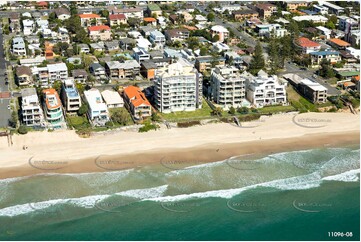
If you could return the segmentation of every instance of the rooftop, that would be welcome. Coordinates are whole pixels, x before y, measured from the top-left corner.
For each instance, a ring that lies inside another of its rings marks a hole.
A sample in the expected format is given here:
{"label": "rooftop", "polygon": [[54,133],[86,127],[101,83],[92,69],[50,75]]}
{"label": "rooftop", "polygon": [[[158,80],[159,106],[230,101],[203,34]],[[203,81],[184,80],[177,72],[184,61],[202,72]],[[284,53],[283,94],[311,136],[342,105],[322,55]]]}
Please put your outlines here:
{"label": "rooftop", "polygon": [[143,105],[150,106],[150,104],[149,102],[142,91],[141,91],[139,87],[133,86],[129,86],[124,89],[124,94],[131,100],[132,104],[136,107]]}

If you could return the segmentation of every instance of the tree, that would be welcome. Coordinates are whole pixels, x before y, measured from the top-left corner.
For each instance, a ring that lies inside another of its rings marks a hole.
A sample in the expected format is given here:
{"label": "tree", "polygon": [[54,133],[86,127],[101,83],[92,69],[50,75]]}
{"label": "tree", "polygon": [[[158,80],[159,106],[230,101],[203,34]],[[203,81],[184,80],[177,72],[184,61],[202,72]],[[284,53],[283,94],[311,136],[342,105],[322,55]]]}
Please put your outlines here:
{"label": "tree", "polygon": [[130,27],[138,27],[140,24],[140,20],[137,18],[128,18],[127,22]]}
{"label": "tree", "polygon": [[272,38],[269,45],[269,52],[271,64],[270,63],[271,70],[271,74],[276,74],[280,64],[279,63],[279,46],[275,38]]}
{"label": "tree", "polygon": [[78,115],[81,116],[82,116],[87,113],[89,108],[87,103],[83,103],[79,109],[78,111]]}
{"label": "tree", "polygon": [[23,125],[20,125],[19,129],[18,127],[18,133],[21,134],[27,134],[28,132],[27,127]]}
{"label": "tree", "polygon": [[99,14],[103,17],[106,18],[108,18],[109,15],[109,11],[104,9],[100,11],[99,10]]}
{"label": "tree", "polygon": [[299,28],[299,27],[296,21],[291,21],[289,25],[289,31],[291,35],[292,39],[298,38],[300,33]]}
{"label": "tree", "polygon": [[153,112],[152,111],[151,120],[154,122],[160,122],[161,121],[161,117],[157,114],[159,113]]}
{"label": "tree", "polygon": [[219,35],[217,34],[212,37],[212,42],[218,42],[220,39]]}
{"label": "tree", "polygon": [[234,115],[236,112],[235,108],[232,106],[231,108],[230,106],[229,113],[232,115]]}
{"label": "tree", "polygon": [[241,113],[242,114],[248,114],[249,113],[249,109],[246,107],[240,107],[242,108],[238,108],[237,112]]}
{"label": "tree", "polygon": [[335,29],[336,28],[334,23],[332,21],[328,21],[325,25],[325,27],[331,29]]}
{"label": "tree", "polygon": [[56,16],[55,12],[51,12],[49,15],[48,19],[49,21],[49,23],[54,23],[56,20]]}
{"label": "tree", "polygon": [[200,50],[200,55],[203,56],[207,55],[208,51],[209,50],[205,47],[202,47]]}
{"label": "tree", "polygon": [[209,22],[213,22],[215,18],[215,14],[212,12],[211,12],[207,14],[207,19]]}
{"label": "tree", "polygon": [[263,54],[263,50],[260,42],[259,41],[255,47],[255,49],[254,54],[250,64],[250,72],[253,74],[259,73],[257,72],[265,67],[265,60]]}
{"label": "tree", "polygon": [[54,88],[58,93],[59,95],[61,90],[62,84],[62,82],[58,80],[57,80],[53,83],[52,88]]}
{"label": "tree", "polygon": [[115,110],[114,110],[111,116],[112,120],[117,123],[123,125],[127,125],[130,120],[130,118],[128,112],[124,109],[117,109]]}
{"label": "tree", "polygon": [[329,61],[325,59],[323,59],[320,64],[319,75],[325,78],[331,78],[335,76],[335,74],[331,66]]}

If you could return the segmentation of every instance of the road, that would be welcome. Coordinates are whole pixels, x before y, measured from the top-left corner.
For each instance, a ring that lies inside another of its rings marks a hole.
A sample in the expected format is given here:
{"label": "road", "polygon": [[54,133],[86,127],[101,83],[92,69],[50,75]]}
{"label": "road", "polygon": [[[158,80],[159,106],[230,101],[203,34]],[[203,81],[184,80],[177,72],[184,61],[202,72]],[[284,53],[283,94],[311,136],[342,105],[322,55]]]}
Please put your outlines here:
{"label": "road", "polygon": [[[2,29],[0,26],[0,93],[7,92],[9,91],[9,87],[5,83],[5,76],[6,70],[5,59],[5,55],[3,47],[3,38]],[[10,105],[10,98],[5,98],[7,99],[0,99],[0,127],[6,127],[8,126],[8,122],[11,117],[11,113],[8,109],[8,105]]]}

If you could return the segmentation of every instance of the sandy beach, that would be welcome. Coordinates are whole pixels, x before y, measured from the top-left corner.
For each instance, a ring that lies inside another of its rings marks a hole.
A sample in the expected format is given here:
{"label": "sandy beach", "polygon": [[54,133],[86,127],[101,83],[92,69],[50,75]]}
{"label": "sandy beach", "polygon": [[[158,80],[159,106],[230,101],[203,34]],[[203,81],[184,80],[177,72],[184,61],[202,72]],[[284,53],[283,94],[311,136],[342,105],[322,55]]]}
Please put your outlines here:
{"label": "sandy beach", "polygon": [[[31,132],[26,135],[13,135],[13,145],[9,146],[6,137],[0,137],[0,178],[5,178],[44,173],[61,173],[100,172],[124,169],[152,164],[169,164],[173,161],[184,162],[209,162],[222,160],[233,156],[251,154],[266,154],[284,151],[297,150],[320,147],[340,146],[360,143],[360,116],[348,113],[308,113],[304,114],[282,114],[262,117],[257,121],[242,123],[240,127],[230,124],[222,123],[210,124],[181,129],[181,128],[164,129],[142,133],[120,131],[114,132],[96,133],[89,138],[81,138],[73,131]],[[22,150],[25,145],[28,149]]]}

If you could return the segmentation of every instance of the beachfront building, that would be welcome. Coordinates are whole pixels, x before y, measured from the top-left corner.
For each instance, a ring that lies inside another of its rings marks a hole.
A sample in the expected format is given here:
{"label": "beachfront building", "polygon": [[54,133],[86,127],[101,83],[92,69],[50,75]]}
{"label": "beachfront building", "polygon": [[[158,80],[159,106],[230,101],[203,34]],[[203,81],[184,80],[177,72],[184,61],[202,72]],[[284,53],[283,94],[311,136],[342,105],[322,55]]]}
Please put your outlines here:
{"label": "beachfront building", "polygon": [[286,94],[286,83],[281,83],[276,75],[270,76],[262,70],[260,70],[257,76],[253,76],[249,74],[246,77],[246,94],[247,98],[254,106],[258,108],[270,105],[284,105],[287,103]]}
{"label": "beachfront building", "polygon": [[296,74],[285,74],[283,77],[298,90],[298,92],[313,103],[325,103],[327,100],[327,88],[326,88],[318,83],[312,81],[308,79],[303,78]]}
{"label": "beachfront building", "polygon": [[40,104],[37,94],[36,89],[34,88],[26,88],[21,90],[21,94],[22,100],[21,105],[22,123],[27,126],[34,127],[44,127],[45,125],[43,111]]}
{"label": "beachfront building", "polygon": [[66,124],[63,113],[62,105],[58,94],[56,90],[51,88],[52,89],[44,89],[43,92],[43,101],[44,115],[47,122],[47,127],[53,129],[55,129],[66,128]]}
{"label": "beachfront building", "polygon": [[77,112],[79,109],[81,105],[81,99],[78,91],[73,80],[69,79],[68,79],[64,81],[62,85],[62,94],[61,92],[62,101],[64,105],[67,112]]}
{"label": "beachfront building", "polygon": [[177,62],[168,66],[167,68],[159,69],[154,81],[155,85],[154,84],[155,103],[159,112],[168,113],[180,111],[194,111],[202,106],[202,77],[192,64],[183,58],[179,58]]}
{"label": "beachfront building", "polygon": [[108,109],[111,108],[116,108],[123,107],[124,105],[124,101],[123,99],[118,92],[111,90],[106,90],[102,92],[101,93],[101,94],[106,104]]}
{"label": "beachfront building", "polygon": [[140,120],[144,118],[150,117],[152,113],[152,106],[139,87],[133,86],[129,86],[125,88],[124,89],[124,104],[134,118],[135,119]]}
{"label": "beachfront building", "polygon": [[211,81],[212,99],[223,108],[227,110],[231,107],[240,107],[244,101],[245,97],[245,79],[240,76],[238,69],[232,66],[217,66],[212,72],[211,77]]}
{"label": "beachfront building", "polygon": [[103,101],[102,97],[98,89],[93,88],[87,91],[84,91],[84,96],[89,106],[88,112],[87,113],[89,121],[95,126],[104,126],[106,122],[110,121],[108,110],[106,105]]}

